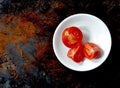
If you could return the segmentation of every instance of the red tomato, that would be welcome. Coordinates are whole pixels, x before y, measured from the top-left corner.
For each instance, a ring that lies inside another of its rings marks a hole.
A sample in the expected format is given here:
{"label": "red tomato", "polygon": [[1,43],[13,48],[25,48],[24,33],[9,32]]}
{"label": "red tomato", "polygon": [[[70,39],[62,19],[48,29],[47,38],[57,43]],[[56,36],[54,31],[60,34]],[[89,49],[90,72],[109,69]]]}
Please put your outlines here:
{"label": "red tomato", "polygon": [[84,45],[84,53],[85,57],[86,57],[91,60],[91,59],[96,58],[100,56],[100,50],[99,46],[95,44],[90,42],[86,42]]}
{"label": "red tomato", "polygon": [[83,35],[79,28],[75,27],[71,26],[73,27],[69,27],[64,30],[62,36],[62,40],[64,44],[65,45],[70,48],[72,48],[78,45],[80,45],[83,37]]}
{"label": "red tomato", "polygon": [[72,48],[69,50],[67,56],[72,59],[72,60],[76,62],[80,62],[83,61],[84,57],[83,50],[83,45],[80,46],[79,44],[79,46]]}

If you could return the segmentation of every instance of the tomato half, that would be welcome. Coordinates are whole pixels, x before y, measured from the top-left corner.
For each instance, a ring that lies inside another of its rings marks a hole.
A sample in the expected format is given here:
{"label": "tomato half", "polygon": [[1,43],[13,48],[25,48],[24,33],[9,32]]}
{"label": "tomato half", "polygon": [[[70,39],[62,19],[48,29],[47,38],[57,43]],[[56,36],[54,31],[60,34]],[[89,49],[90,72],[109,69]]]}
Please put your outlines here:
{"label": "tomato half", "polygon": [[86,42],[85,44],[84,42],[84,53],[85,57],[86,57],[91,60],[91,59],[96,58],[98,58],[100,55],[100,50],[99,46],[95,44],[90,42]]}
{"label": "tomato half", "polygon": [[72,59],[72,60],[76,62],[80,62],[83,61],[84,57],[83,50],[83,45],[80,46],[79,44],[79,46],[72,48],[68,51],[67,56]]}
{"label": "tomato half", "polygon": [[83,37],[83,35],[80,29],[76,27],[72,26],[73,27],[69,27],[64,30],[62,34],[62,40],[64,44],[65,45],[70,48],[74,47],[80,44],[81,44],[82,39]]}

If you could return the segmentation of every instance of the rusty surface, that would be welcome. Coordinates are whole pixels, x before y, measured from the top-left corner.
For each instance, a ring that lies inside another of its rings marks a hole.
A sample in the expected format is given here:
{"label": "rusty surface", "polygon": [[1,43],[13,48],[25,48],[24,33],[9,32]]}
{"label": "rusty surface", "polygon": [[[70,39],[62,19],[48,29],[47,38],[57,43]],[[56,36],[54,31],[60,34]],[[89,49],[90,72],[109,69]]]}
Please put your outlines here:
{"label": "rusty surface", "polygon": [[[119,54],[115,51],[120,49],[120,35],[119,37],[120,31],[120,0],[98,0],[100,1],[92,0],[0,0],[0,88],[108,88],[113,87],[111,88],[119,87],[120,76],[119,61]],[[98,17],[104,21],[107,25],[110,30],[112,38],[112,49],[110,54],[107,60],[103,65],[96,69],[89,72],[76,72],[69,69],[63,66],[57,59],[53,51],[52,43],[52,39],[55,29],[60,22],[65,18],[76,13],[87,13],[92,14]]]}

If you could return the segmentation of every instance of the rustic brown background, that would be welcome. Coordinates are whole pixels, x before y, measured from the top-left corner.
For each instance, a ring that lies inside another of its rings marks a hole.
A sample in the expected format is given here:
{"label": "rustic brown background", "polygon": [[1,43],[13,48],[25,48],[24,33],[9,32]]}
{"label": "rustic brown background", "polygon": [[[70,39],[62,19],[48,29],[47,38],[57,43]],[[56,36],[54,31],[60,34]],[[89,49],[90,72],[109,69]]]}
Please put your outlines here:
{"label": "rustic brown background", "polygon": [[[41,36],[45,36],[49,38],[47,41],[48,45],[42,46],[46,49],[45,53],[41,52],[42,54],[41,58],[43,58],[37,61],[39,62],[38,66],[41,71],[40,74],[40,81],[35,83],[33,81],[34,86],[29,88],[79,88],[119,88],[120,86],[120,56],[119,52],[120,46],[120,0],[10,0],[12,2],[5,4],[2,5],[4,6],[0,6],[0,13],[3,14],[13,14],[17,16],[24,13],[26,17],[32,12],[36,14],[40,14],[40,16],[43,21],[43,23],[39,23],[43,28],[44,32],[43,30],[44,35],[40,34]],[[57,59],[53,51],[52,46],[52,37],[56,27],[63,19],[71,15],[78,13],[86,13],[94,15],[98,17],[105,22],[105,23],[108,27],[110,31],[112,39],[112,46],[111,51],[106,61],[99,67],[91,71],[85,72],[79,72],[73,71],[63,66]],[[30,17],[31,22],[35,18]],[[4,0],[8,3],[9,0]],[[4,82],[0,81],[1,85]],[[22,88],[27,88],[29,87],[19,87]],[[43,16],[46,19],[42,19]]]}

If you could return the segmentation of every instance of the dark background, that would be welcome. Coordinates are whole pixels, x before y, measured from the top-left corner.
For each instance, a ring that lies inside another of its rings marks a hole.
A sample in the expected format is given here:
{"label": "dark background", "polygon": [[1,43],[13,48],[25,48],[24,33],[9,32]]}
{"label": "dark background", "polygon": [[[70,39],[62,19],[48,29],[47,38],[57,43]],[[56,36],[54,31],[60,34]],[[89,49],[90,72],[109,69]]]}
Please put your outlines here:
{"label": "dark background", "polygon": [[[119,58],[120,41],[119,38],[120,40],[119,34],[120,36],[120,1],[118,0],[103,0],[99,1],[91,0],[82,0],[77,2],[79,2],[79,4],[77,8],[76,8],[77,10],[78,13],[89,13],[94,15],[98,17],[104,21],[108,27],[110,31],[112,39],[112,46],[111,51],[107,59],[101,66],[94,70],[87,72],[74,72],[72,73],[77,74],[76,78],[78,78],[75,80],[81,80],[81,84],[83,84],[83,88],[119,88],[120,86],[120,71],[119,67],[120,67],[119,61],[120,56]],[[75,6],[76,7],[76,4]]]}
{"label": "dark background", "polygon": [[[40,83],[36,84],[35,88],[120,88],[120,56],[119,52],[120,48],[120,0],[26,0],[11,0],[13,4],[11,6],[11,3],[5,4],[1,8],[0,12],[2,13],[0,14],[9,14],[11,13],[17,15],[22,12],[22,10],[26,9],[27,8],[32,8],[33,12],[34,11],[37,9],[31,4],[35,1],[41,2],[38,7],[39,10],[41,14],[47,14],[47,13],[50,9],[54,9],[53,13],[54,12],[56,13],[57,17],[59,17],[55,25],[50,26],[50,30],[48,25],[47,29],[48,27],[47,33],[51,33],[49,34],[52,36],[58,24],[65,18],[73,14],[80,13],[86,13],[94,15],[98,17],[105,22],[105,23],[108,27],[111,34],[112,40],[112,44],[111,51],[106,61],[99,67],[93,70],[86,72],[79,72],[73,71],[63,66],[57,59],[52,49],[52,37],[50,37],[50,40],[49,41],[51,45],[50,46],[52,51],[48,52],[46,58],[50,58],[46,60],[38,61],[43,65],[39,65],[44,67],[44,68],[40,67],[40,69],[42,68],[42,73],[41,71],[42,76],[45,76],[41,79]],[[46,78],[49,74],[50,78]],[[20,3],[21,5],[16,4],[16,3]],[[53,17],[51,16],[56,15],[54,14],[50,16]],[[7,1],[9,0],[4,0]]]}
{"label": "dark background", "polygon": [[[119,61],[120,56],[119,58],[120,41],[119,38],[120,40],[119,34],[120,36],[120,0],[96,0],[98,1],[92,0],[80,0],[73,8],[78,10],[75,12],[80,13],[89,13],[94,15],[98,17],[104,21],[108,27],[110,31],[112,39],[112,46],[111,51],[107,59],[101,66],[94,70],[87,72],[73,72],[74,75],[76,75],[76,80],[81,80],[81,84],[83,88],[119,88],[120,86],[120,71],[119,67],[120,67]],[[78,7],[75,6],[78,5]]]}

